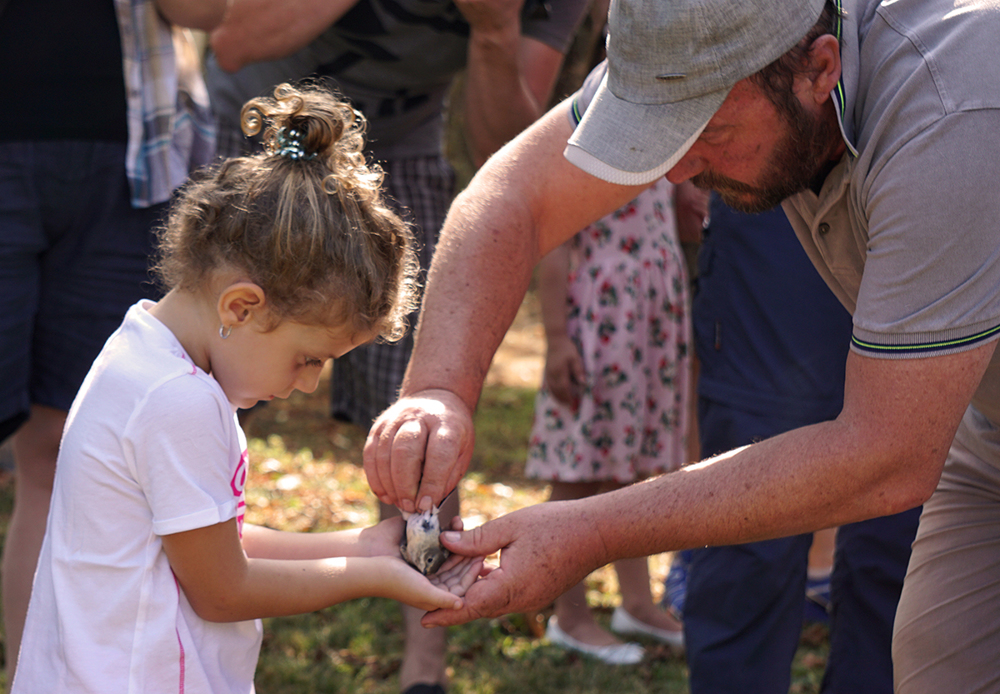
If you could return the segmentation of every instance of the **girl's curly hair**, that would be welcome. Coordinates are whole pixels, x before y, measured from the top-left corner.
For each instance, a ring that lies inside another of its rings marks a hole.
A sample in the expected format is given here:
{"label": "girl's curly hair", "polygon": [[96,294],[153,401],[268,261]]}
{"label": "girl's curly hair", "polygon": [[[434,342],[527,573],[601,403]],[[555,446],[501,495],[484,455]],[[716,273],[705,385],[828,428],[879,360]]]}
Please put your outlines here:
{"label": "girl's curly hair", "polygon": [[406,332],[406,317],[417,307],[417,262],[412,231],[384,202],[381,189],[383,173],[376,165],[367,163],[363,153],[365,122],[363,116],[322,87],[279,85],[271,97],[253,99],[244,106],[241,117],[243,131],[250,137],[263,131],[264,153],[226,160],[211,168],[183,188],[159,234],[158,276],[166,288],[198,289],[218,270],[236,271],[264,289],[272,327],[284,319],[321,325],[353,324],[359,332],[375,331],[385,341],[397,340]]}

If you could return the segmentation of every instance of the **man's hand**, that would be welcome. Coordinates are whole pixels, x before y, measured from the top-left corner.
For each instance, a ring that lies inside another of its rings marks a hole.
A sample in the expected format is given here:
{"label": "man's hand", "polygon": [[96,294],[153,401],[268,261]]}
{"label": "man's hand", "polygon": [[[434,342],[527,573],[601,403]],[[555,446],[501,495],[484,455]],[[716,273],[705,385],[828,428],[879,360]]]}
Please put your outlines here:
{"label": "man's hand", "polygon": [[512,32],[515,37],[520,34],[520,14],[524,0],[455,0],[455,3],[472,30],[490,33],[495,32]]}
{"label": "man's hand", "polygon": [[676,185],[674,197],[678,236],[681,241],[687,243],[700,243],[704,224],[708,220],[709,212],[710,196],[708,191],[697,188],[690,180]]}
{"label": "man's hand", "polygon": [[438,503],[456,486],[468,467],[474,443],[474,430],[471,410],[459,397],[446,390],[427,390],[400,399],[378,418],[371,429],[364,448],[364,466],[371,489],[383,503],[397,506],[404,512],[423,511]]}
{"label": "man's hand", "polygon": [[475,583],[477,578],[484,570],[484,557],[469,557],[453,554],[439,570],[427,578],[433,585],[448,591],[454,595],[460,597],[464,596],[470,587]]}
{"label": "man's hand", "polygon": [[[341,18],[357,4],[358,0],[283,0],[277,3],[270,0],[228,0],[229,9],[223,22],[210,34],[210,45],[221,68],[233,73],[249,63],[283,58],[305,47]],[[204,0],[157,0],[158,4],[165,1],[195,4]]]}
{"label": "man's hand", "polygon": [[575,502],[547,502],[519,510],[464,533],[449,532],[441,534],[445,545],[454,553],[469,556],[485,556],[501,550],[499,567],[484,572],[484,576],[470,587],[465,595],[465,603],[460,609],[428,613],[422,620],[423,626],[445,626],[463,623],[476,619],[542,608],[592,571],[609,560],[599,533],[585,511],[585,505]]}

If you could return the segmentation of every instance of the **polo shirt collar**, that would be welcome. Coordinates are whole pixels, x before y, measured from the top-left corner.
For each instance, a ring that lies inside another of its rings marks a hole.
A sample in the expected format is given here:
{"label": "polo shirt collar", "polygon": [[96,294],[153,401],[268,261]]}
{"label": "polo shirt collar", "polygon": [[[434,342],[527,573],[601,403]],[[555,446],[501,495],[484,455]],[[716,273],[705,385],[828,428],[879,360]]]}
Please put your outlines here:
{"label": "polo shirt collar", "polygon": [[833,98],[838,121],[844,139],[851,156],[857,157],[855,125],[852,115],[858,87],[860,67],[860,56],[858,14],[860,10],[858,0],[835,0],[839,15],[835,25],[835,34],[840,43],[842,68],[841,77],[831,94]]}

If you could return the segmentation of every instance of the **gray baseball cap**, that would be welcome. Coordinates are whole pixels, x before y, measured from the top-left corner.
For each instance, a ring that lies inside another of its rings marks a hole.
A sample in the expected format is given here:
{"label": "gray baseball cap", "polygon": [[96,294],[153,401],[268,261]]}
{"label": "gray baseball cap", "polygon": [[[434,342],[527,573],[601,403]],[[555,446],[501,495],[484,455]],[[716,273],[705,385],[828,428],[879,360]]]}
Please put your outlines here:
{"label": "gray baseball cap", "polygon": [[566,148],[565,157],[579,168],[612,183],[632,185],[650,182],[672,168],[693,144],[735,84],[766,66],[797,44],[818,20],[825,0],[612,0],[609,11],[608,71]]}

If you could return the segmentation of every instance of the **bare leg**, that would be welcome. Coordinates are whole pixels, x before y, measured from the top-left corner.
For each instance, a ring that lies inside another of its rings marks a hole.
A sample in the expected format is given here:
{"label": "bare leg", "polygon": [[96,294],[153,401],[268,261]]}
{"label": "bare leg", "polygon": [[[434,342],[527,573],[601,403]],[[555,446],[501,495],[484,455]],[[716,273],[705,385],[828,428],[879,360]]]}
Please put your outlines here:
{"label": "bare leg", "polygon": [[[446,633],[445,629],[426,629],[419,623],[425,611],[401,604],[405,631],[405,639],[404,654],[400,672],[400,689],[405,692],[409,687],[419,683],[445,685]],[[460,504],[457,491],[446,500],[440,511],[441,524],[449,524],[453,517],[459,515]],[[380,504],[380,516],[384,519],[400,514],[396,507]]]}
{"label": "bare leg", "polygon": [[594,619],[593,614],[587,604],[585,586],[581,581],[554,601],[554,614],[561,630],[578,641],[593,646],[615,645],[623,643],[616,636],[602,628]]}
{"label": "bare leg", "polygon": [[27,611],[33,578],[45,531],[60,439],[67,412],[42,406],[33,406],[28,420],[12,438],[16,474],[14,507],[5,542],[1,569],[6,653],[7,682],[12,683]]}
{"label": "bare leg", "polygon": [[[588,645],[600,646],[621,644],[622,641],[596,623],[592,613],[586,602],[586,591],[585,586],[582,581],[554,600],[554,611],[559,627],[568,635]],[[601,483],[577,483],[553,482],[550,501],[558,501],[588,497],[600,491]]]}
{"label": "bare leg", "polygon": [[641,622],[656,628],[681,633],[682,625],[671,614],[655,605],[652,598],[647,557],[641,557],[617,561],[614,565],[619,581],[622,598],[622,607],[631,615]]}
{"label": "bare leg", "polygon": [[400,672],[400,689],[403,693],[411,686],[421,683],[446,685],[445,661],[446,649],[446,630],[441,628],[427,629],[421,626],[420,621],[425,612],[416,608],[401,604],[405,629],[405,639],[404,654]]}
{"label": "bare leg", "polygon": [[[806,594],[807,619],[824,619],[829,613],[831,609],[830,596],[830,581],[833,569],[836,541],[837,527],[814,532],[808,556]],[[817,606],[823,611],[816,611]]]}
{"label": "bare leg", "polygon": [[834,559],[836,527],[813,532],[813,540],[809,550],[808,565],[810,574],[817,576],[828,575],[832,569]]}
{"label": "bare leg", "polygon": [[[656,628],[680,633],[683,625],[668,612],[659,608],[653,600],[651,591],[647,557],[638,557],[617,561],[614,565],[618,578],[622,599],[622,608],[639,621]],[[620,488],[622,485],[607,485],[605,490]]]}

